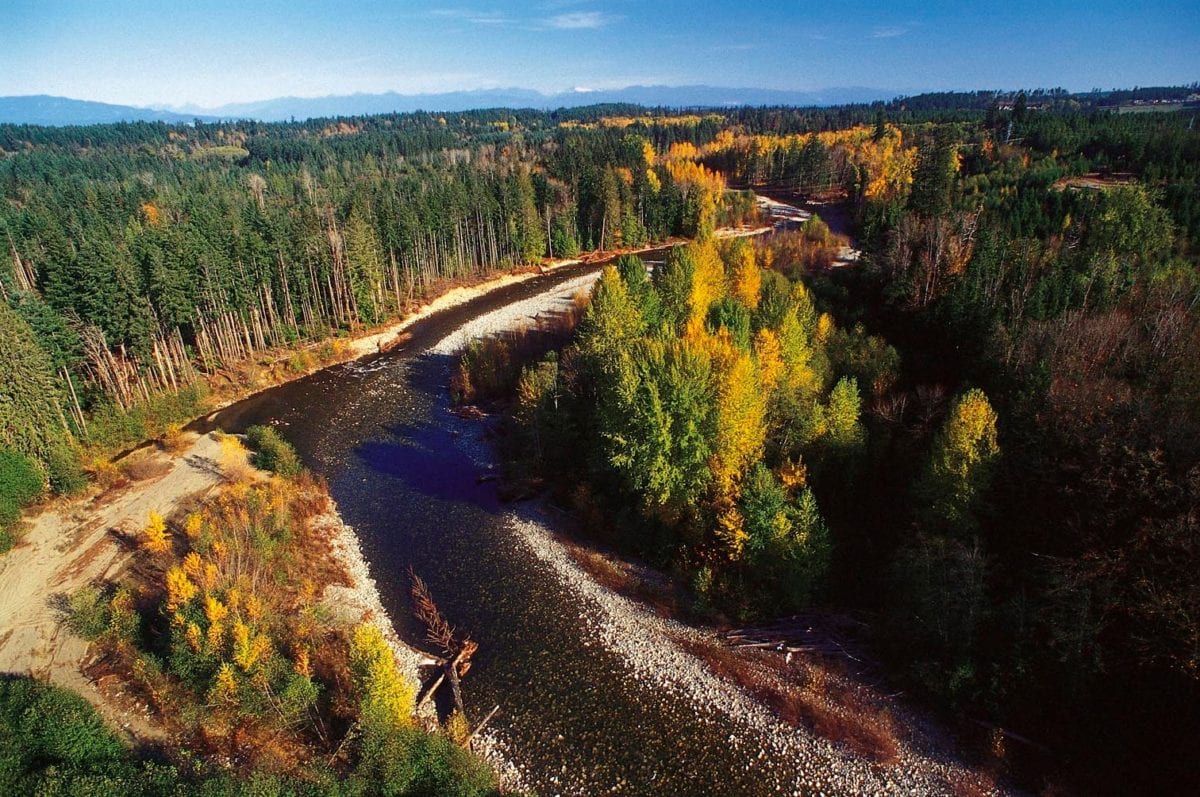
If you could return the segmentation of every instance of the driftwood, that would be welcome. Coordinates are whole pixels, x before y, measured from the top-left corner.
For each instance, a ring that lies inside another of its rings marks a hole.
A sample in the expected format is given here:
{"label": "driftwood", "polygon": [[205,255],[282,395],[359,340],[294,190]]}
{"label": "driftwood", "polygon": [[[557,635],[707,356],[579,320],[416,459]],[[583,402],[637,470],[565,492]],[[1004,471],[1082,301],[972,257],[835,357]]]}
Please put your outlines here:
{"label": "driftwood", "polygon": [[468,746],[471,742],[487,725],[500,709],[498,703],[468,735],[464,741],[464,746]]}
{"label": "driftwood", "polygon": [[[439,675],[421,692],[416,704],[418,708],[431,698],[443,684],[449,683],[456,711],[466,720],[466,714],[461,687],[461,680],[470,670],[472,658],[479,646],[468,637],[460,637],[440,613],[425,582],[410,570],[412,582],[412,596],[415,616],[426,626],[426,639],[445,653],[445,658],[436,658],[432,660],[440,669]],[[471,735],[472,737],[490,718],[490,714]]]}
{"label": "driftwood", "polygon": [[721,636],[730,647],[772,650],[785,654],[789,660],[794,653],[807,653],[833,657],[843,657],[864,665],[874,666],[874,662],[865,654],[863,641],[867,628],[866,623],[845,614],[811,611],[776,620],[759,626],[727,630]]}

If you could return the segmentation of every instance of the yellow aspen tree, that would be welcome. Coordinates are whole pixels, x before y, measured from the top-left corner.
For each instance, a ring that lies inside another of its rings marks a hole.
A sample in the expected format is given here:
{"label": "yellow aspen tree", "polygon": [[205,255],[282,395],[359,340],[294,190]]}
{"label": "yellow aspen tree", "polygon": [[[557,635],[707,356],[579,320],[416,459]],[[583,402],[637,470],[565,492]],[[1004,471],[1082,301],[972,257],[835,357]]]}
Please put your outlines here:
{"label": "yellow aspen tree", "polygon": [[167,606],[169,610],[174,611],[180,609],[193,599],[197,593],[197,589],[195,585],[188,577],[185,571],[180,566],[173,566],[166,572]]}
{"label": "yellow aspen tree", "polygon": [[205,564],[202,580],[203,588],[207,591],[213,590],[217,585],[219,578],[219,573],[218,569],[214,563],[209,562]]}
{"label": "yellow aspen tree", "polygon": [[818,318],[814,335],[814,339],[818,344],[823,345],[828,341],[829,337],[836,328],[833,318],[827,313],[822,313]]}
{"label": "yellow aspen tree", "polygon": [[742,475],[761,456],[765,441],[765,427],[767,403],[754,362],[750,355],[737,349],[727,335],[711,336],[717,383],[717,432],[713,458],[710,466],[717,496],[736,499]]}
{"label": "yellow aspen tree", "polygon": [[773,331],[765,328],[756,333],[753,343],[754,356],[758,366],[759,376],[764,392],[768,394],[772,393],[779,384],[784,372],[784,366],[781,346],[778,335]]}
{"label": "yellow aspen tree", "polygon": [[370,730],[385,732],[410,725],[415,691],[399,671],[392,651],[378,627],[372,623],[362,623],[353,631],[350,647],[351,662],[361,694],[360,720]]}
{"label": "yellow aspen tree", "polygon": [[740,560],[744,554],[749,535],[745,528],[744,519],[735,506],[729,506],[717,515],[716,536],[722,545],[724,552],[732,562]]}
{"label": "yellow aspen tree", "polygon": [[216,704],[233,702],[236,698],[237,688],[237,680],[234,668],[227,662],[223,662],[214,680],[214,684],[207,697],[209,703]]}
{"label": "yellow aspen tree", "polygon": [[244,672],[249,672],[260,662],[266,659],[270,655],[271,645],[269,637],[259,632],[254,632],[252,628],[240,620],[235,620],[231,629],[232,659]]}
{"label": "yellow aspen tree", "polygon": [[190,622],[187,627],[185,639],[188,646],[194,653],[199,653],[202,646],[202,633],[199,625],[194,622]]}
{"label": "yellow aspen tree", "polygon": [[182,564],[184,570],[191,579],[199,581],[202,577],[203,569],[203,562],[198,553],[192,551],[185,555]]}
{"label": "yellow aspen tree", "polygon": [[246,614],[249,620],[256,622],[261,618],[263,611],[263,605],[261,599],[256,595],[252,594],[245,600],[245,608]]}
{"label": "yellow aspen tree", "polygon": [[952,406],[942,429],[935,439],[926,470],[915,486],[927,525],[943,525],[951,530],[965,533],[975,529],[974,510],[981,494],[989,485],[994,465],[999,455],[996,414],[984,393],[977,389],[972,389],[958,397]]}
{"label": "yellow aspen tree", "polygon": [[208,627],[205,637],[205,643],[207,652],[215,654],[220,652],[224,646],[225,632],[225,626],[221,623],[213,623]]}
{"label": "yellow aspen tree", "polygon": [[150,511],[147,524],[143,530],[142,547],[150,553],[158,555],[166,554],[170,549],[170,534],[166,529],[165,519],[157,511]]}
{"label": "yellow aspen tree", "polygon": [[703,333],[709,310],[712,304],[723,296],[725,289],[725,279],[724,264],[714,242],[709,242],[689,244],[693,258],[694,266],[688,300],[689,317],[685,334],[692,337]]}
{"label": "yellow aspen tree", "polygon": [[221,624],[229,614],[228,608],[218,599],[208,594],[204,600],[204,609],[206,618],[211,625]]}
{"label": "yellow aspen tree", "polygon": [[757,263],[754,248],[742,240],[731,252],[731,261],[730,293],[732,297],[752,310],[756,308],[759,303],[762,279],[762,275]]}

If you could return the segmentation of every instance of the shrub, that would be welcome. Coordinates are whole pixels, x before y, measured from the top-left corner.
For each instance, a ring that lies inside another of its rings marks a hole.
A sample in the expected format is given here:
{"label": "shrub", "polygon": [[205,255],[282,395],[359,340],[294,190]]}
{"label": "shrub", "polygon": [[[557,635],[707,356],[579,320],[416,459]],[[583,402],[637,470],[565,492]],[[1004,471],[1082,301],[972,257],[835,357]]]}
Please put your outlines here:
{"label": "shrub", "polygon": [[307,351],[300,351],[291,355],[287,361],[286,367],[289,372],[293,374],[303,374],[315,367],[316,361],[312,354]]}
{"label": "shrub", "polygon": [[302,470],[302,466],[294,447],[280,436],[276,430],[270,427],[257,425],[249,427],[246,431],[247,442],[254,451],[253,464],[257,467],[287,477],[298,476]]}
{"label": "shrub", "polygon": [[437,795],[441,797],[469,797],[497,794],[491,774],[483,764],[442,734],[428,734],[414,728],[400,728],[387,733],[371,728],[363,736],[361,761],[349,781],[352,793],[388,795]]}
{"label": "shrub", "polygon": [[96,458],[89,467],[93,479],[101,490],[108,490],[127,481],[126,476],[116,464],[104,458]]}
{"label": "shrub", "polygon": [[98,638],[107,630],[109,622],[109,610],[107,602],[101,592],[94,587],[88,586],[79,590],[68,598],[68,609],[66,623],[69,628],[82,637],[90,640]]}
{"label": "shrub", "polygon": [[0,794],[76,795],[82,797],[117,795],[167,796],[180,793],[180,779],[174,767],[137,761],[85,700],[71,692],[23,677],[0,676]]}
{"label": "shrub", "polygon": [[20,518],[21,508],[40,496],[44,487],[43,477],[32,460],[20,453],[11,449],[0,449],[0,552],[6,551],[13,544],[13,527]]}
{"label": "shrub", "polygon": [[82,469],[78,452],[64,442],[54,446],[47,453],[45,461],[51,489],[57,494],[64,495],[75,493],[86,487],[88,480]]}
{"label": "shrub", "polygon": [[176,392],[156,395],[149,400],[124,411],[112,404],[105,404],[93,410],[85,439],[86,445],[96,453],[113,453],[129,447],[149,438],[162,434],[170,425],[185,423],[203,414],[205,406],[206,388],[198,383],[183,388]]}
{"label": "shrub", "polygon": [[178,423],[168,423],[161,436],[160,441],[163,449],[169,452],[180,452],[186,445],[187,439],[183,431],[182,424]]}
{"label": "shrub", "polygon": [[72,693],[25,678],[0,679],[0,749],[5,750],[0,767],[0,792],[7,794],[29,793],[23,786],[36,767],[54,764],[74,769],[108,766],[122,759],[125,749],[86,702]]}
{"label": "shrub", "polygon": [[521,363],[514,355],[512,345],[502,337],[488,337],[473,341],[466,347],[460,359],[453,389],[455,399],[462,403],[475,403],[510,395],[520,375]]}

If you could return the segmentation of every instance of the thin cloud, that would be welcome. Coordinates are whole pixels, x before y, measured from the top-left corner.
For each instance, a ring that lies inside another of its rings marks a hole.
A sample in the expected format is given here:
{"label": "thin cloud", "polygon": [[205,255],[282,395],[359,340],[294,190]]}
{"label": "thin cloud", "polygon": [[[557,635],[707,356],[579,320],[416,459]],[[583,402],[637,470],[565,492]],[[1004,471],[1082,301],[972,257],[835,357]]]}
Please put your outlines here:
{"label": "thin cloud", "polygon": [[876,27],[871,34],[872,38],[892,38],[902,36],[909,32],[911,28],[904,26],[884,26],[882,27]]}
{"label": "thin cloud", "polygon": [[436,17],[466,22],[478,25],[498,26],[510,24],[512,20],[501,12],[486,11],[452,8],[431,9],[429,14]]}
{"label": "thin cloud", "polygon": [[549,27],[561,30],[577,30],[602,28],[616,21],[619,17],[596,11],[579,11],[559,14],[550,17],[546,22]]}

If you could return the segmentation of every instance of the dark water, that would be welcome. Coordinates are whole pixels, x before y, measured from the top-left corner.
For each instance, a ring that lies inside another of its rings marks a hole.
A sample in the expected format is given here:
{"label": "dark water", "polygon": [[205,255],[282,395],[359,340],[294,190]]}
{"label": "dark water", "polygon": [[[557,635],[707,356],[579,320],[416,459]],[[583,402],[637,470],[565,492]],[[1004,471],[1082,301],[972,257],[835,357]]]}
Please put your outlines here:
{"label": "dark water", "polygon": [[213,424],[233,432],[253,423],[276,423],[313,470],[325,476],[345,520],[356,529],[385,603],[401,635],[420,646],[422,630],[411,621],[407,600],[410,566],[427,581],[445,616],[480,644],[475,666],[463,683],[469,716],[479,718],[498,703],[502,709],[490,725],[540,794],[750,794],[768,791],[761,773],[747,772],[743,756],[731,750],[729,721],[636,679],[624,660],[605,650],[587,624],[593,608],[566,587],[521,543],[509,524],[510,508],[498,502],[493,484],[478,481],[484,469],[464,439],[479,435],[479,426],[450,414],[446,400],[449,358],[421,353],[465,321],[481,313],[536,294],[597,266],[572,268],[508,287],[415,324],[409,344],[403,349],[323,371],[250,398],[217,414]]}

